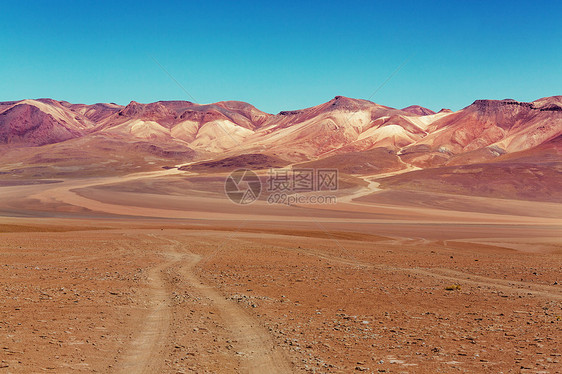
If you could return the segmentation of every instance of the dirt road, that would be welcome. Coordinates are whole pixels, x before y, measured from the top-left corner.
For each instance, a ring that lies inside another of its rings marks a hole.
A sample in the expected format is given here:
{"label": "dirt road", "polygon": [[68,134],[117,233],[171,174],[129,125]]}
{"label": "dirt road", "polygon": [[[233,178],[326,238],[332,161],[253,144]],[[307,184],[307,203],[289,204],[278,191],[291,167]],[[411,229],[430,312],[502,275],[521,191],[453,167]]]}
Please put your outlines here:
{"label": "dirt road", "polygon": [[150,312],[136,324],[141,327],[125,352],[119,358],[115,366],[118,373],[151,373],[160,372],[170,352],[170,331],[174,328],[171,314],[172,292],[179,291],[167,283],[163,274],[168,270],[174,269],[182,278],[182,282],[175,280],[176,284],[186,283],[188,288],[196,292],[191,296],[211,303],[218,311],[218,316],[231,333],[230,340],[236,342],[238,350],[236,354],[241,357],[241,372],[254,373],[292,373],[291,365],[279,348],[275,346],[269,334],[255,320],[233,301],[228,299],[213,287],[202,282],[194,272],[194,268],[203,257],[188,251],[180,241],[150,234],[150,241],[169,243],[161,253],[166,257],[166,262],[152,269],[149,274],[150,290],[148,301]]}

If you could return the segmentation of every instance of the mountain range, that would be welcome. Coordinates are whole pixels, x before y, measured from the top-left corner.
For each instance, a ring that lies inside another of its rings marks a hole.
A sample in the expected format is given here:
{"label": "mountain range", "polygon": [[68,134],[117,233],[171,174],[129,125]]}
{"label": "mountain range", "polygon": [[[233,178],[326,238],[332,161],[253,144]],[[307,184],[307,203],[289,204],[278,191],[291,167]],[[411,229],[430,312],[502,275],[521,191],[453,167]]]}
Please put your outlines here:
{"label": "mountain range", "polygon": [[240,167],[252,159],[255,167],[284,164],[339,165],[350,173],[368,174],[410,167],[425,169],[477,164],[534,157],[540,163],[545,153],[559,155],[562,131],[562,96],[545,97],[528,103],[512,100],[478,100],[458,111],[444,109],[438,112],[414,105],[400,110],[369,101],[337,96],[328,102],[306,109],[283,111],[275,115],[264,112],[247,103],[235,101],[201,104],[185,101],[165,101],[143,104],[132,101],[126,106],[109,103],[88,105],[45,99],[0,102],[0,157],[3,161],[0,173],[39,177],[50,176],[119,173],[125,170],[147,170],[200,161],[213,166],[213,162]]}

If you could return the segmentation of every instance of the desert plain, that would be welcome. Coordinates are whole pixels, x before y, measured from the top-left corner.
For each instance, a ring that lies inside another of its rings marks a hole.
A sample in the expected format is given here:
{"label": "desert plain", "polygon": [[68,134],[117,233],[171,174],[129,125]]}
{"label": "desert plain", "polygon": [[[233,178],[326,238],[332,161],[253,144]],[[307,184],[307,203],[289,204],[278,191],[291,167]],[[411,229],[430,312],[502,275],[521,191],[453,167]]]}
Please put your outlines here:
{"label": "desert plain", "polygon": [[347,177],[338,193],[338,204],[284,206],[260,200],[248,205],[234,204],[224,196],[224,181],[228,173],[198,173],[168,169],[108,177],[12,181],[0,187],[0,373],[47,372],[185,373],[240,372],[262,373],[437,372],[560,372],[562,368],[562,278],[561,204],[557,203],[425,192],[379,189],[380,177]]}

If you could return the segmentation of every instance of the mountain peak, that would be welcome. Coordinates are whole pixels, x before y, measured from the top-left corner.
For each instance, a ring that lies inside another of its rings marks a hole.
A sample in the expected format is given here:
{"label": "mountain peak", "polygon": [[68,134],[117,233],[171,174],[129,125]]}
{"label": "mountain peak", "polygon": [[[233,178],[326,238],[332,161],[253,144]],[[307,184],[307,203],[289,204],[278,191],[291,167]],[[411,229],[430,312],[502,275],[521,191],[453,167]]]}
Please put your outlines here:
{"label": "mountain peak", "polygon": [[533,101],[533,105],[541,110],[546,111],[546,110],[551,111],[562,111],[562,94],[557,96],[546,97]]}
{"label": "mountain peak", "polygon": [[495,110],[501,107],[505,107],[520,108],[525,110],[548,111],[553,111],[557,112],[562,111],[562,96],[545,97],[532,102],[522,102],[511,99],[495,100],[476,100],[468,108],[472,107],[481,112],[489,110]]}
{"label": "mountain peak", "polygon": [[423,116],[428,115],[435,114],[435,112],[427,108],[417,105],[412,105],[405,108],[401,109],[403,111],[414,114]]}
{"label": "mountain peak", "polygon": [[141,112],[143,108],[144,105],[139,103],[135,101],[131,101],[128,105],[119,112],[119,115],[128,116],[133,116]]}
{"label": "mountain peak", "polygon": [[338,95],[328,102],[323,105],[327,105],[328,110],[346,110],[351,111],[367,109],[369,107],[376,105],[376,104],[367,100],[361,99],[356,99]]}

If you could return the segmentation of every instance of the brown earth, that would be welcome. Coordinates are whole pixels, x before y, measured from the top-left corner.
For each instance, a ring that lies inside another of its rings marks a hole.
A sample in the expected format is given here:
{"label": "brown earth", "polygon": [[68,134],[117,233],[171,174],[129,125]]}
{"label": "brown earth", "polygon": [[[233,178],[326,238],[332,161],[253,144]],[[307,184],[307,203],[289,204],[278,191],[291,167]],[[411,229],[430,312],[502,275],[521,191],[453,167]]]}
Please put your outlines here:
{"label": "brown earth", "polygon": [[247,168],[255,170],[274,168],[281,168],[286,166],[290,163],[276,157],[262,154],[245,154],[243,155],[230,157],[218,160],[204,162],[200,162],[180,167],[179,170],[197,172],[212,172],[216,173],[233,171],[242,168]]}
{"label": "brown earth", "polygon": [[[500,242],[486,243],[334,233],[320,230],[240,230],[236,227],[184,227],[160,221],[161,229],[157,223],[103,222],[104,228],[84,231],[67,220],[55,220],[58,227],[69,231],[20,223],[18,228],[2,226],[1,323],[2,370],[9,372],[31,372],[47,370],[58,372],[350,372],[356,370],[398,372],[497,372],[509,369],[552,372],[561,369],[559,339],[562,320],[560,277],[562,246],[559,242],[545,243],[538,253],[507,248]],[[521,239],[509,242],[534,247]]]}
{"label": "brown earth", "polygon": [[309,168],[337,168],[340,173],[353,174],[373,174],[399,170],[405,167],[396,153],[385,148],[377,148],[366,151],[360,152],[352,152],[331,156],[315,161],[311,161],[303,163],[297,164],[296,167]]}
{"label": "brown earth", "polygon": [[55,184],[25,179],[0,186],[0,373],[59,372],[177,373],[374,372],[558,372],[562,370],[560,339],[562,335],[562,210],[558,201],[538,202],[426,191],[380,190],[381,175],[370,178],[346,177],[335,204],[270,205],[264,196],[252,205],[242,206],[228,202],[221,187],[226,174],[196,175],[172,169],[93,178],[57,179]]}

